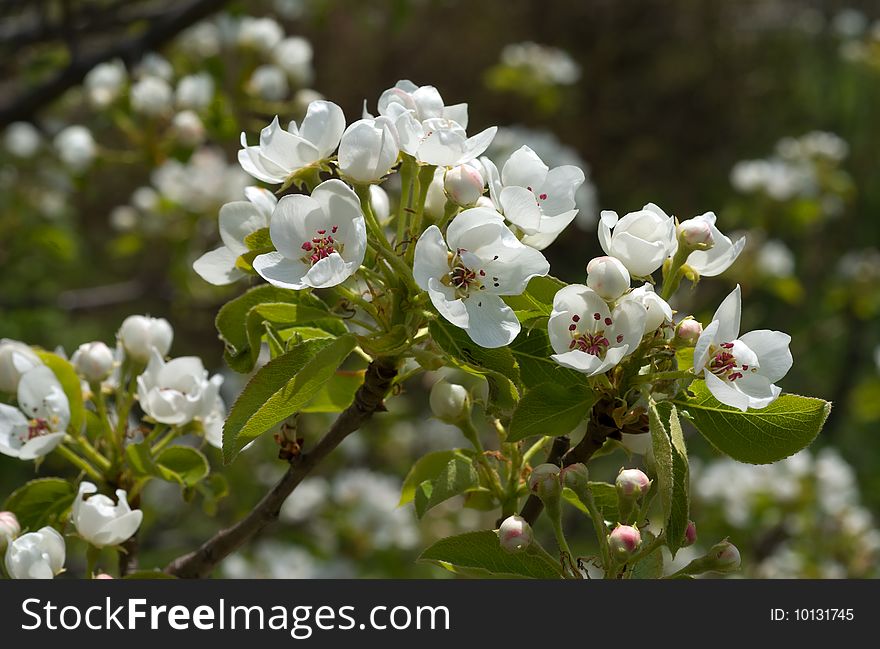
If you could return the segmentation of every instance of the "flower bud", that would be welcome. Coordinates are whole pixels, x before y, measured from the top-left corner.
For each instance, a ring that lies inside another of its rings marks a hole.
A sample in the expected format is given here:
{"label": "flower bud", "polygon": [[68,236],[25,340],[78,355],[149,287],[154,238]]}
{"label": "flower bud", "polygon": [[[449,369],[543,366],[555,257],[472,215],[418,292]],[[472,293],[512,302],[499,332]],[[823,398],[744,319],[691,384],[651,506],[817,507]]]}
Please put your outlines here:
{"label": "flower bud", "polygon": [[737,547],[725,539],[712,547],[707,554],[705,558],[707,563],[707,570],[712,570],[720,572],[731,572],[739,569],[741,562],[741,557]]}
{"label": "flower bud", "polygon": [[466,416],[470,409],[470,396],[465,387],[442,380],[433,385],[429,398],[429,403],[434,416],[447,423],[456,423]]}
{"label": "flower bud", "polygon": [[89,383],[97,383],[107,378],[113,368],[114,358],[112,350],[103,342],[98,341],[82,344],[73,355],[71,361],[78,374]]}
{"label": "flower bud", "polygon": [[98,573],[94,578],[94,579],[105,580],[110,580],[114,579],[111,575],[104,573]]}
{"label": "flower bud", "polygon": [[0,344],[0,392],[15,393],[22,375],[29,370],[43,363],[30,347],[21,342],[9,339],[1,339]]}
{"label": "flower bud", "polygon": [[563,469],[560,474],[561,479],[564,486],[569,488],[579,495],[588,489],[589,477],[589,472],[586,466],[582,463],[575,463]]}
{"label": "flower bud", "polygon": [[173,101],[173,89],[164,79],[154,76],[146,76],[134,84],[130,90],[130,100],[132,111],[148,117],[158,117],[168,113],[171,109]]}
{"label": "flower bud", "polygon": [[696,542],[697,538],[697,534],[696,527],[694,522],[689,520],[685,530],[684,541],[682,547],[688,547],[692,545]]}
{"label": "flower bud", "polygon": [[687,318],[679,323],[676,329],[676,340],[686,346],[691,346],[695,345],[703,330],[702,326],[700,322],[691,318]]}
{"label": "flower bud", "polygon": [[57,531],[50,527],[44,527],[37,531],[25,534],[17,538],[9,544],[5,559],[5,566],[10,577],[14,579],[51,579],[62,571],[66,556],[66,551],[64,539]]}
{"label": "flower bud", "polygon": [[81,537],[98,548],[121,544],[135,534],[141,523],[143,515],[140,510],[132,510],[128,504],[126,490],[116,489],[117,504],[107,496],[97,493],[97,486],[88,482],[81,482],[77,497],[72,506],[71,519]]}
{"label": "flower bud", "polygon": [[639,547],[641,543],[641,536],[638,528],[627,525],[618,525],[610,534],[608,538],[610,549],[614,557],[623,560],[633,554]]}
{"label": "flower bud", "polygon": [[168,354],[173,338],[173,331],[168,321],[162,318],[154,318],[147,316],[133,315],[125,319],[118,333],[118,337],[126,351],[133,359],[142,362],[147,362],[150,357],[151,351],[154,347],[162,357]]}
{"label": "flower bud", "polygon": [[592,259],[587,266],[587,285],[601,297],[606,300],[615,300],[623,295],[630,286],[630,274],[626,267],[616,258],[607,256],[603,256]]}
{"label": "flower bud", "polygon": [[203,142],[205,138],[205,128],[203,123],[199,116],[192,110],[185,110],[176,114],[172,120],[172,127],[174,131],[181,143],[187,146],[195,146]]}
{"label": "flower bud", "polygon": [[646,494],[650,487],[651,482],[645,473],[638,469],[622,469],[616,479],[615,485],[620,498],[633,499],[638,498]]}
{"label": "flower bud", "polygon": [[508,552],[514,553],[523,551],[527,549],[533,540],[533,534],[532,529],[528,522],[523,518],[517,515],[511,515],[502,522],[498,531],[499,540],[502,548]]}
{"label": "flower bud", "polygon": [[485,184],[483,177],[477,169],[467,164],[462,164],[446,171],[444,179],[444,187],[447,197],[459,206],[466,207],[474,205],[482,195]]}
{"label": "flower bud", "polygon": [[560,468],[554,464],[547,463],[535,466],[529,477],[528,483],[530,491],[537,492],[539,484],[551,479],[555,482],[559,483]]}
{"label": "flower bud", "polygon": [[678,225],[678,236],[680,241],[685,245],[689,247],[698,248],[702,250],[707,250],[713,247],[715,242],[713,236],[710,223],[702,219],[689,219]]}
{"label": "flower bud", "polygon": [[4,511],[0,513],[0,549],[4,549],[6,545],[20,534],[21,528],[18,520],[14,513],[8,511]]}
{"label": "flower bud", "polygon": [[529,478],[529,487],[542,501],[551,519],[558,518],[561,514],[561,498],[562,488],[560,468],[553,464],[542,464],[534,468]]}

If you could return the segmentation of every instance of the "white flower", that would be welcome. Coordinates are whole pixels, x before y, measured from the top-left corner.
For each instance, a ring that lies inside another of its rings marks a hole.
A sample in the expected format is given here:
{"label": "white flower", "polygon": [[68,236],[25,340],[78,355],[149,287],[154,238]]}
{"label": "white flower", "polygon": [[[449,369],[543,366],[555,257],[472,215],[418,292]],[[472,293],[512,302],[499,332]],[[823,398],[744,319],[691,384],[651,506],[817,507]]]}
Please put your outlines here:
{"label": "white flower", "polygon": [[184,144],[190,146],[196,146],[202,143],[205,138],[205,127],[200,117],[193,110],[185,110],[178,113],[173,117],[171,125],[179,140]]}
{"label": "white flower", "polygon": [[433,415],[442,421],[450,423],[460,422],[462,417],[470,412],[470,395],[464,386],[441,379],[432,386],[429,397],[429,404]]}
{"label": "white flower", "polygon": [[565,50],[530,42],[512,43],[505,46],[502,50],[500,58],[502,64],[512,67],[526,69],[537,79],[544,83],[551,83],[561,85],[570,85],[576,83],[581,73],[580,67]]}
{"label": "white flower", "polygon": [[57,134],[54,140],[54,144],[61,160],[75,171],[82,171],[90,165],[96,154],[96,145],[91,133],[85,126],[73,125],[67,127]]}
{"label": "white flower", "polygon": [[71,361],[78,374],[90,383],[102,381],[109,376],[113,368],[115,360],[113,351],[103,342],[97,341],[82,344],[72,356]]}
{"label": "white flower", "polygon": [[173,331],[169,322],[163,318],[156,318],[138,315],[131,315],[124,320],[117,335],[119,341],[129,356],[138,361],[146,362],[151,358],[151,354],[154,348],[162,357],[168,354],[173,338]]}
{"label": "white flower", "polygon": [[448,226],[445,243],[441,230],[432,225],[421,236],[415,248],[414,277],[418,285],[428,292],[434,306],[445,319],[466,331],[470,338],[480,346],[491,348],[507,345],[518,335],[521,325],[513,312],[499,296],[521,294],[532,277],[547,275],[550,265],[541,253],[521,243],[505,224],[502,217],[493,210],[478,207],[462,211]]}
{"label": "white flower", "polygon": [[14,579],[52,579],[63,570],[66,554],[64,538],[57,531],[50,527],[44,527],[40,530],[22,535],[10,543],[6,553],[5,561],[6,569],[10,577]]}
{"label": "white flower", "polygon": [[477,160],[468,163],[456,166],[446,171],[443,177],[443,188],[447,197],[457,205],[464,207],[474,206],[483,194],[486,184],[482,171],[483,167]]}
{"label": "white flower", "polygon": [[[678,229],[680,236],[686,239],[690,236],[693,240],[687,243],[708,246],[706,250],[697,249],[690,253],[686,263],[701,276],[710,277],[716,276],[722,273],[732,265],[745,247],[746,239],[743,235],[735,243],[728,237],[720,232],[715,225],[716,215],[710,211],[701,215],[685,221],[680,224]],[[679,245],[677,239],[675,245],[670,254],[674,255]]]}
{"label": "white flower", "polygon": [[[466,132],[468,120],[467,103],[445,106],[437,89],[432,86],[418,86],[407,80],[401,80],[393,87],[383,92],[378,103],[379,115],[390,118],[399,132],[400,149],[412,156],[421,164],[451,167],[474,160],[488,148],[497,131],[497,127],[490,127],[468,139]],[[365,111],[364,117],[372,117]]]}
{"label": "white flower", "polygon": [[343,181],[332,179],[319,184],[310,195],[287,195],[279,201],[270,221],[270,237],[277,251],[257,256],[253,262],[253,267],[262,277],[275,286],[300,290],[307,287],[324,288],[338,285],[355,273],[363,261],[367,245],[365,220],[357,195]]}
{"label": "white flower", "polygon": [[297,85],[305,85],[311,83],[313,75],[312,66],[313,50],[311,44],[305,38],[293,36],[284,39],[273,49],[273,56],[275,63],[283,69]]}
{"label": "white flower", "polygon": [[644,332],[646,334],[656,331],[661,325],[672,321],[673,313],[669,304],[654,292],[652,285],[646,283],[623,296],[622,301],[631,300],[638,302],[646,311],[645,327]]}
{"label": "white flower", "polygon": [[[78,493],[72,507],[71,519],[81,537],[97,548],[121,544],[135,534],[142,521],[143,515],[141,510],[131,510],[127,500],[127,491],[120,489],[116,489],[117,505],[107,495],[97,494],[97,487],[93,484],[85,481],[80,483]],[[87,499],[86,495],[95,494]]]}
{"label": "white flower", "polygon": [[178,83],[175,94],[175,100],[178,107],[188,109],[200,110],[208,107],[212,100],[214,95],[214,81],[210,74],[204,72],[196,74],[189,75],[182,78]]}
{"label": "white flower", "polygon": [[338,158],[338,166],[344,176],[356,182],[369,183],[380,181],[397,161],[399,153],[397,130],[387,117],[361,119],[349,125],[343,134],[339,145]]}
{"label": "white flower", "polygon": [[651,202],[639,211],[627,214],[619,220],[617,212],[606,210],[602,211],[598,229],[600,243],[605,253],[620,260],[634,277],[646,277],[659,268],[674,249],[676,244],[674,219]]}
{"label": "white flower", "polygon": [[554,297],[553,310],[547,326],[551,345],[556,353],[550,357],[563,366],[593,376],[608,371],[636,349],[644,333],[646,314],[645,308],[636,300],[622,300],[612,312],[603,298],[587,286],[572,284],[561,289]]}
{"label": "white flower", "polygon": [[40,133],[35,126],[28,122],[19,121],[11,124],[6,128],[4,135],[4,147],[14,156],[25,159],[33,157],[39,149],[42,139]]}
{"label": "white flower", "polygon": [[148,52],[141,60],[138,64],[135,70],[135,76],[142,77],[152,76],[157,77],[166,81],[170,81],[174,75],[174,69],[170,62],[162,56],[154,52]]}
{"label": "white flower", "polygon": [[502,167],[500,174],[492,161],[485,157],[481,160],[486,170],[491,198],[497,209],[526,235],[523,239],[524,243],[540,250],[549,246],[577,215],[575,194],[586,178],[583,171],[572,165],[564,165],[550,169],[530,147],[522,146],[512,154]]}
{"label": "white flower", "polygon": [[303,168],[315,165],[328,159],[337,147],[345,127],[345,117],[340,107],[331,102],[321,100],[310,103],[306,116],[299,127],[292,120],[286,131],[281,128],[277,117],[261,131],[259,145],[248,146],[245,133],[241,133],[241,143],[243,148],[239,151],[238,158],[242,168],[256,179],[272,184],[283,183],[290,176]]}
{"label": "white flower", "polygon": [[85,77],[83,84],[90,103],[99,108],[104,108],[113,102],[120,94],[127,77],[125,65],[121,60],[117,59],[112,61],[101,63],[91,69]]}
{"label": "white flower", "polygon": [[261,18],[246,16],[241,21],[238,33],[237,40],[240,46],[252,48],[264,53],[268,53],[280,43],[284,37],[284,31],[278,22],[271,18],[265,17]]}
{"label": "white flower", "polygon": [[759,271],[768,276],[782,278],[789,277],[794,274],[795,268],[795,258],[793,253],[783,241],[776,239],[772,239],[765,242],[758,251],[755,263]]}
{"label": "white flower", "polygon": [[206,440],[210,445],[218,449],[222,449],[222,434],[227,412],[225,403],[222,398],[218,395],[213,407],[207,415],[202,418],[203,433]]}
{"label": "white flower", "polygon": [[170,111],[172,105],[173,91],[168,82],[157,76],[146,76],[134,84],[130,91],[130,98],[132,110],[148,117],[157,117],[165,114]]}
{"label": "white flower", "polygon": [[628,270],[619,260],[613,257],[603,256],[592,259],[587,266],[587,286],[600,295],[603,299],[613,301],[622,296],[630,287],[631,279]]}
{"label": "white flower", "polygon": [[266,101],[280,101],[286,97],[289,91],[289,86],[287,77],[284,70],[277,66],[272,64],[260,65],[255,69],[247,83],[247,88],[250,93],[261,98]]}
{"label": "white flower", "polygon": [[70,420],[70,407],[67,397],[54,373],[46,366],[40,365],[29,370],[22,375],[18,385],[17,394],[18,408],[0,403],[0,453],[24,460],[32,460],[50,453],[61,443]]}
{"label": "white flower", "polygon": [[44,364],[30,347],[18,341],[0,338],[0,392],[13,393],[17,391],[19,382],[23,374],[33,368]]}
{"label": "white flower", "polygon": [[146,414],[159,422],[172,425],[184,425],[196,418],[205,418],[212,415],[223,379],[219,374],[210,378],[200,359],[196,357],[179,357],[166,362],[155,348],[146,369],[137,379],[139,403]]}
{"label": "white flower", "polygon": [[269,226],[270,218],[278,202],[273,193],[266,189],[255,187],[246,187],[245,192],[248,201],[237,201],[225,204],[221,207],[219,217],[219,231],[223,245],[212,251],[207,252],[194,262],[193,269],[206,281],[215,285],[224,285],[229,284],[247,275],[235,265],[239,256],[249,251],[244,239],[252,233]]}
{"label": "white flower", "polygon": [[181,48],[182,51],[191,56],[199,58],[208,58],[218,54],[221,46],[221,40],[219,28],[214,24],[210,22],[200,22],[181,33],[176,41],[176,45]]}
{"label": "white flower", "polygon": [[370,186],[370,204],[376,218],[381,223],[390,217],[390,200],[386,191],[379,185],[374,184]]}
{"label": "white flower", "polygon": [[716,399],[730,406],[745,411],[749,408],[763,408],[772,403],[782,392],[774,383],[786,375],[792,364],[792,357],[789,350],[790,336],[779,331],[757,330],[739,336],[741,312],[741,292],[738,284],[722,303],[714,315],[711,323],[705,328],[694,349],[694,372],[698,377],[702,372],[707,387]]}

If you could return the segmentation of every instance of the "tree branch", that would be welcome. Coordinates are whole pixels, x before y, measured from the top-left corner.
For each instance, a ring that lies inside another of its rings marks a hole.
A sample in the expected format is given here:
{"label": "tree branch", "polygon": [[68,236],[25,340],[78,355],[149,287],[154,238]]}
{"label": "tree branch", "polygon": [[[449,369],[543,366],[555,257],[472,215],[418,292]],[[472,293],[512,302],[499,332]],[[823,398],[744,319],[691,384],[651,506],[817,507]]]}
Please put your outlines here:
{"label": "tree branch", "polygon": [[216,565],[266,526],[276,520],[283,502],[312,470],[350,434],[363,425],[375,412],[383,409],[383,402],[397,373],[397,364],[395,359],[379,358],[371,362],[366,372],[364,382],[358,390],[353,403],[339,415],[329,430],[311,452],[302,455],[292,462],[286,473],[247,516],[232,526],[219,532],[195,551],[177,558],[164,569],[166,573],[182,578],[201,578],[209,575]]}

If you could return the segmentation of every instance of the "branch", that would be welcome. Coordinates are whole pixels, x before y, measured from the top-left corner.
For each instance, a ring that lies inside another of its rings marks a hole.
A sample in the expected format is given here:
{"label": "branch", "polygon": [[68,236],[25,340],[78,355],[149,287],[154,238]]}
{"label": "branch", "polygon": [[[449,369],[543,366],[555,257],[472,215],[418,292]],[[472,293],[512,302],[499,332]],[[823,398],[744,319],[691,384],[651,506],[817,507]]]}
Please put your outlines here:
{"label": "branch", "polygon": [[143,34],[136,38],[123,38],[113,45],[88,56],[74,59],[72,63],[49,79],[31,90],[23,92],[0,105],[0,128],[18,120],[33,120],[35,114],[69,89],[81,83],[88,72],[102,62],[118,58],[130,65],[136,63],[145,53],[156,49],[191,25],[219,10],[228,0],[192,0],[177,11],[167,13],[157,18]]}
{"label": "branch", "polygon": [[263,528],[276,520],[283,502],[312,470],[350,434],[363,425],[375,412],[383,409],[383,402],[397,373],[396,360],[379,358],[370,363],[363,383],[357,392],[353,404],[339,415],[329,430],[311,452],[300,456],[292,462],[286,473],[247,516],[232,526],[219,532],[195,551],[177,558],[164,569],[166,573],[182,578],[205,578],[220,561],[240,547]]}

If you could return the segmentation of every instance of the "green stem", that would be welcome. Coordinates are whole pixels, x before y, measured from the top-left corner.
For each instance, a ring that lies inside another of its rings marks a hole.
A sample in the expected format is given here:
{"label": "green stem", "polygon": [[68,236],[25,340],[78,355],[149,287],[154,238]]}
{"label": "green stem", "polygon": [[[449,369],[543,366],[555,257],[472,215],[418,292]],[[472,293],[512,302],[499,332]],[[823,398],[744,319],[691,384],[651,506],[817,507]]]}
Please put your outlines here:
{"label": "green stem", "polygon": [[612,564],[608,540],[608,531],[604,519],[591,492],[587,486],[578,496],[586,507],[592,520],[594,529],[596,534],[603,566],[606,576],[609,574],[612,568]]}
{"label": "green stem", "polygon": [[[425,207],[428,192],[436,169],[436,165],[424,165],[419,168],[417,179],[419,191],[418,198],[415,208],[415,213],[413,216],[413,226],[410,232],[410,237],[415,237],[421,234]],[[407,253],[409,261],[413,260],[415,245],[407,247]]]}
{"label": "green stem", "polygon": [[553,439],[552,437],[544,436],[536,442],[527,450],[523,456],[523,464],[530,463],[533,457],[538,453]]}
{"label": "green stem", "polygon": [[477,431],[468,415],[462,418],[458,425],[463,434],[474,447],[476,451],[475,461],[484,474],[494,495],[503,503],[507,497],[507,493],[503,487],[497,472],[491,465],[485,455],[485,451]]}
{"label": "green stem", "polygon": [[56,448],[59,454],[72,464],[87,474],[89,477],[98,482],[103,481],[103,476],[92,466],[84,459],[79,456],[70,449],[62,444]]}
{"label": "green stem", "polygon": [[397,223],[397,243],[399,244],[406,239],[408,219],[414,187],[416,163],[412,156],[405,155],[400,168],[401,190],[401,196],[398,208]]}
{"label": "green stem", "polygon": [[561,552],[569,557],[569,561],[573,564],[574,558],[562,528],[561,517],[552,517],[552,524],[557,544]]}
{"label": "green stem", "polygon": [[182,433],[181,429],[177,427],[174,427],[160,440],[152,447],[151,451],[154,456],[159,454],[163,450],[175,439]]}
{"label": "green stem", "polygon": [[384,259],[398,272],[398,278],[402,281],[416,293],[420,291],[413,281],[411,269],[392,249],[382,228],[374,214],[370,202],[370,195],[369,184],[356,184],[355,188],[360,200],[367,227]]}
{"label": "green stem", "polygon": [[164,432],[170,427],[166,424],[162,423],[157,423],[154,427],[152,431],[144,438],[144,443],[148,445],[152,445],[161,435]]}
{"label": "green stem", "polygon": [[89,461],[103,471],[108,471],[112,465],[110,461],[102,455],[90,444],[88,440],[82,437],[73,437],[64,440],[74,444]]}
{"label": "green stem", "polygon": [[100,420],[102,429],[107,447],[107,452],[112,463],[114,459],[116,446],[113,428],[110,420],[106,403],[102,390],[101,381],[90,383],[90,389],[92,393],[98,416]]}
{"label": "green stem", "polygon": [[447,199],[444,210],[444,214],[441,220],[437,225],[440,230],[444,231],[449,222],[456,216],[460,209],[458,205]]}
{"label": "green stem", "polygon": [[672,259],[669,269],[668,275],[664,277],[663,283],[660,294],[661,299],[668,301],[672,295],[677,289],[683,277],[683,268],[692,250],[679,243],[678,249]]}

